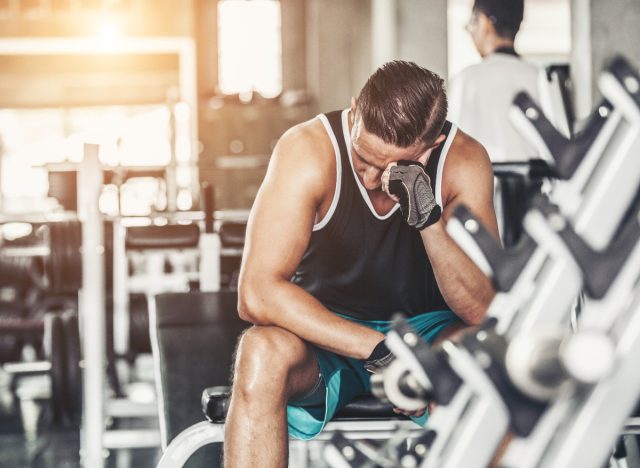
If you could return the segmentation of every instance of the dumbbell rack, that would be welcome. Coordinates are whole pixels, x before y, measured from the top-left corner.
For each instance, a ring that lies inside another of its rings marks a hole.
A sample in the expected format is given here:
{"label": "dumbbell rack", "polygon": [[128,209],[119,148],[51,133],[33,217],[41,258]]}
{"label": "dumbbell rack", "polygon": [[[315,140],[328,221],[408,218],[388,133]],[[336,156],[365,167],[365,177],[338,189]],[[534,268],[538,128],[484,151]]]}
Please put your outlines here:
{"label": "dumbbell rack", "polygon": [[[566,217],[552,212],[551,221],[546,223],[531,212],[527,217],[528,244],[519,252],[503,254],[481,235],[481,225],[467,213],[457,213],[458,221],[450,222],[449,232],[493,279],[499,293],[489,311],[489,319],[479,333],[467,337],[458,347],[446,342],[438,353],[464,381],[464,385],[454,387],[455,396],[437,408],[427,428],[435,431],[429,455],[421,466],[483,466],[488,463],[509,424],[520,438],[511,443],[505,466],[567,466],[580,456],[580,466],[596,466],[606,449],[602,444],[614,437],[632,408],[640,389],[640,382],[630,381],[625,391],[616,390],[633,360],[634,347],[640,346],[635,302],[621,309],[621,297],[626,298],[639,275],[631,259],[620,281],[599,286],[600,290],[609,288],[616,293],[603,302],[591,304],[581,323],[598,323],[602,331],[611,330],[616,322],[612,309],[631,319],[626,329],[619,331],[621,364],[609,380],[596,381],[588,400],[580,400],[575,385],[558,386],[550,406],[509,392],[496,376],[505,373],[495,363],[504,360],[505,348],[546,323],[558,330],[558,325],[565,323],[572,296],[577,295],[582,284],[575,258],[562,249],[552,248],[554,227],[575,225],[574,239],[583,239],[585,245],[613,250],[611,239],[639,185],[640,169],[634,159],[640,148],[638,77],[621,59],[614,61],[599,83],[603,93],[615,106],[602,105],[587,126],[588,131],[575,143],[564,141],[551,131],[557,145],[549,144],[548,122],[537,108],[525,99],[520,99],[521,121],[540,130],[537,141],[566,155],[559,167],[559,174],[571,179],[555,188],[555,199]],[[437,387],[439,375],[428,368],[413,369],[408,360],[406,365],[418,379]],[[389,336],[389,348],[400,355],[407,346],[402,337],[407,332],[400,328]],[[605,414],[604,396],[615,398],[619,406],[611,417]],[[596,432],[586,422],[595,423],[597,416],[604,416],[608,424]],[[572,421],[572,431],[565,431],[562,437],[553,437],[564,421]],[[589,269],[583,265],[595,266],[587,261],[581,266],[587,285],[599,283],[589,280]],[[635,229],[635,209],[625,232]],[[547,230],[535,235],[537,229],[546,225]],[[561,341],[542,343],[558,346]],[[553,306],[557,296],[565,298]],[[608,310],[608,320],[601,319]],[[571,408],[580,410],[573,415]]]}
{"label": "dumbbell rack", "polygon": [[[12,387],[19,388],[18,380],[26,377],[47,375],[49,384],[45,389],[44,396],[48,396],[53,414],[54,423],[74,426],[78,423],[82,410],[82,384],[80,367],[81,351],[77,317],[74,312],[69,310],[63,314],[55,313],[46,313],[42,319],[2,319],[2,333],[8,333],[13,335],[32,336],[36,334],[42,336],[44,355],[45,361],[11,362],[3,364],[3,370],[12,377]],[[41,390],[35,395],[42,398]],[[19,392],[18,396],[22,399],[23,395]],[[29,399],[34,397],[31,393]]]}
{"label": "dumbbell rack", "polygon": [[[591,189],[573,190],[577,184],[558,185],[557,189],[565,196],[555,198],[567,212],[574,215],[574,224],[579,227],[589,240],[599,246],[609,242],[614,229],[620,223],[611,217],[621,217],[638,185],[637,175],[638,171],[637,165],[633,159],[638,151],[638,130],[633,123],[637,121],[637,106],[628,106],[635,98],[625,87],[629,76],[635,76],[625,72],[621,73],[619,60],[602,81],[601,89],[622,112],[614,110],[611,115],[599,109],[602,117],[608,117],[609,129],[606,123],[598,135],[609,134],[608,143],[598,146],[593,144],[576,172],[583,186]],[[571,300],[565,300],[554,306],[553,300],[563,296],[557,292],[568,293],[564,296],[568,298],[578,293],[581,283],[575,269],[568,260],[552,256],[547,252],[547,258],[556,269],[556,275],[548,275],[546,287],[540,288],[531,296],[535,298],[546,297],[546,308],[538,307],[538,314],[528,315],[517,307],[512,308],[513,317],[521,319],[519,324],[513,325],[508,319],[502,329],[506,331],[511,329],[511,338],[527,333],[532,333],[544,323],[555,324],[566,323],[564,312]],[[593,184],[589,187],[589,180],[599,180],[586,177],[588,171],[580,168],[594,168],[600,164],[600,189]],[[579,202],[578,194],[583,194],[583,204],[574,203],[574,207],[579,206],[590,218],[591,227],[585,220],[588,216],[575,216],[576,212],[567,201]],[[537,460],[531,453],[526,456],[521,455],[514,457],[514,466],[523,466],[523,460]],[[517,289],[515,284],[513,290],[507,295],[513,300],[522,301],[522,289]],[[594,163],[593,155],[604,151],[606,146],[610,157],[603,157],[601,162]],[[567,415],[561,411],[548,411],[547,416],[548,421],[555,415],[557,425],[560,415]],[[541,114],[529,111],[528,117],[537,120]],[[606,193],[601,189],[616,186],[616,190]],[[549,438],[554,432],[547,428],[543,433]],[[619,180],[613,184],[615,178],[610,175],[619,171]],[[626,161],[618,156],[627,153],[626,166],[619,161]],[[492,306],[493,310],[499,309],[497,299]],[[602,211],[604,220],[594,216]],[[604,168],[608,168],[610,176],[606,177]],[[544,446],[544,441],[538,441],[537,446]],[[518,441],[514,441],[512,447],[518,447]],[[500,304],[504,311],[506,302]],[[522,114],[526,116],[527,105]],[[527,311],[536,310],[530,306]]]}

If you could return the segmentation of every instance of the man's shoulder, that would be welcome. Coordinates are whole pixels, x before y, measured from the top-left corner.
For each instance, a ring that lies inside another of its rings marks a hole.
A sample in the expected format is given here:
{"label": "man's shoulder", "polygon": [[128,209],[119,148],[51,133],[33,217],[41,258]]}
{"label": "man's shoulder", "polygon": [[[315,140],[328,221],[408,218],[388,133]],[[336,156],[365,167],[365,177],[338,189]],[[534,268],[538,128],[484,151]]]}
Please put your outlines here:
{"label": "man's shoulder", "polygon": [[495,53],[483,60],[484,68],[486,70],[490,70],[503,69],[519,73],[537,74],[541,70],[538,66],[522,57],[501,53]]}
{"label": "man's shoulder", "polygon": [[450,172],[456,173],[476,170],[480,167],[486,166],[491,164],[487,151],[481,143],[463,131],[458,128],[448,153],[447,158],[447,165]]}
{"label": "man's shoulder", "polygon": [[320,119],[314,118],[307,121],[297,124],[286,131],[279,139],[274,149],[270,164],[270,171],[277,173],[283,172],[289,175],[294,175],[298,178],[303,179],[312,185],[325,185],[335,173],[335,159],[333,146],[329,136]]}
{"label": "man's shoulder", "polygon": [[458,73],[453,79],[476,79],[480,76],[493,76],[494,79],[502,73],[525,73],[535,75],[539,73],[539,67],[520,57],[504,54],[497,53],[489,56],[480,62],[468,66]]}
{"label": "man's shoulder", "polygon": [[316,118],[311,119],[300,123],[290,128],[282,135],[277,144],[274,152],[279,158],[292,159],[302,159],[310,163],[319,163],[327,159],[333,152],[333,147],[331,141],[323,124],[320,119]]}
{"label": "man's shoulder", "polygon": [[458,128],[452,143],[447,156],[443,178],[443,200],[450,200],[455,197],[459,192],[465,192],[467,183],[493,183],[493,175],[491,163],[488,154],[483,145],[472,137]]}

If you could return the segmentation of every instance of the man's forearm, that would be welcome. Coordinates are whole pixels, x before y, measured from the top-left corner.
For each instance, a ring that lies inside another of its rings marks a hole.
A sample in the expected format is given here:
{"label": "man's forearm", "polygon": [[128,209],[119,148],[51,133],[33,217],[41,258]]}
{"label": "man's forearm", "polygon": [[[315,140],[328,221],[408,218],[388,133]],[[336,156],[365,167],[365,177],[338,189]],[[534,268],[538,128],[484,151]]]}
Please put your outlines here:
{"label": "man's forearm", "polygon": [[366,359],[377,344],[385,338],[383,334],[364,326],[340,317],[323,306],[320,302],[297,285],[284,280],[262,280],[256,284],[241,283],[239,290],[241,316],[257,325],[265,325],[278,326],[291,332],[308,342],[338,354],[359,359]]}
{"label": "man's forearm", "polygon": [[495,293],[490,281],[465,253],[460,248],[446,232],[444,221],[442,219],[433,225],[421,231],[421,236],[434,271],[438,285],[447,303],[460,318],[470,324],[477,324],[481,322]]}

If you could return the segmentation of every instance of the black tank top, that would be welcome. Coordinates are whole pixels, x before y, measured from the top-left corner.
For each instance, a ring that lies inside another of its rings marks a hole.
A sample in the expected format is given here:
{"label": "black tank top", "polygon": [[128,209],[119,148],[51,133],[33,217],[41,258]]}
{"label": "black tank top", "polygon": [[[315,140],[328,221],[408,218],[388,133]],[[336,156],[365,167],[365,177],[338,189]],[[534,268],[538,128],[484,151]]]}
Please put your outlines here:
{"label": "black tank top", "polygon": [[[419,232],[406,224],[397,205],[384,217],[376,213],[364,188],[354,172],[350,155],[350,140],[347,110],[319,115],[335,148],[337,169],[336,190],[327,216],[314,226],[308,247],[292,280],[316,298],[327,308],[338,313],[365,320],[388,320],[396,311],[411,316],[431,311],[449,309],[439,289]],[[431,154],[426,167],[438,204],[442,207],[441,190],[441,177],[447,153],[457,130],[450,122],[446,122],[443,132],[448,138]]]}

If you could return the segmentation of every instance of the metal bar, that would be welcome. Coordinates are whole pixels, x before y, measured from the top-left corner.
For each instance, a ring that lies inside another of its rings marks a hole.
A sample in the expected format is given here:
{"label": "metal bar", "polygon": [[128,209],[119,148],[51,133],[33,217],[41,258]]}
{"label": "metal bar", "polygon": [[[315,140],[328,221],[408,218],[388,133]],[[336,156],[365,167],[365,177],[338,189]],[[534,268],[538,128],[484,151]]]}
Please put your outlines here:
{"label": "metal bar", "polygon": [[106,333],[105,320],[104,275],[104,226],[98,207],[98,201],[102,179],[102,173],[98,154],[99,146],[92,144],[84,144],[84,159],[80,166],[78,179],[79,215],[82,225],[83,242],[82,251],[83,284],[80,299],[80,313],[82,336],[84,341],[83,406],[84,410],[81,440],[82,466],[94,468],[104,468],[103,443],[104,418],[105,340]]}
{"label": "metal bar", "polygon": [[[185,38],[180,45],[179,52],[179,77],[180,99],[186,103],[189,108],[190,148],[190,161],[194,163],[191,167],[191,180],[195,182],[199,180],[199,176],[197,163],[198,157],[198,126],[197,122],[198,110],[196,58],[195,42],[190,38]],[[192,195],[193,200],[197,200],[199,196],[198,184],[193,184]]]}
{"label": "metal bar", "polygon": [[8,318],[2,317],[0,320],[0,334],[15,333],[15,334],[22,333],[27,333],[32,334],[44,332],[44,323],[42,319],[26,319]]}
{"label": "metal bar", "polygon": [[153,448],[160,447],[160,434],[158,430],[152,430],[137,429],[133,430],[113,430],[104,432],[101,442],[103,447],[109,449],[147,448]]}
{"label": "metal bar", "polygon": [[51,370],[51,362],[47,361],[34,361],[32,362],[7,363],[2,366],[3,370],[7,373],[13,375],[31,375],[47,373]]}
{"label": "metal bar", "polygon": [[47,246],[18,247],[17,247],[0,247],[0,257],[44,257],[50,255],[50,248]]}
{"label": "metal bar", "polygon": [[129,296],[128,273],[128,266],[125,243],[126,233],[126,229],[119,221],[114,221],[113,226],[113,303],[114,310],[113,314],[114,330],[113,334],[114,346],[114,351],[118,354],[125,355],[129,350]]}
{"label": "metal bar", "polygon": [[158,407],[156,403],[136,403],[129,400],[120,398],[122,399],[117,399],[109,400],[106,405],[106,414],[113,417],[127,418],[148,417],[158,417]]}

